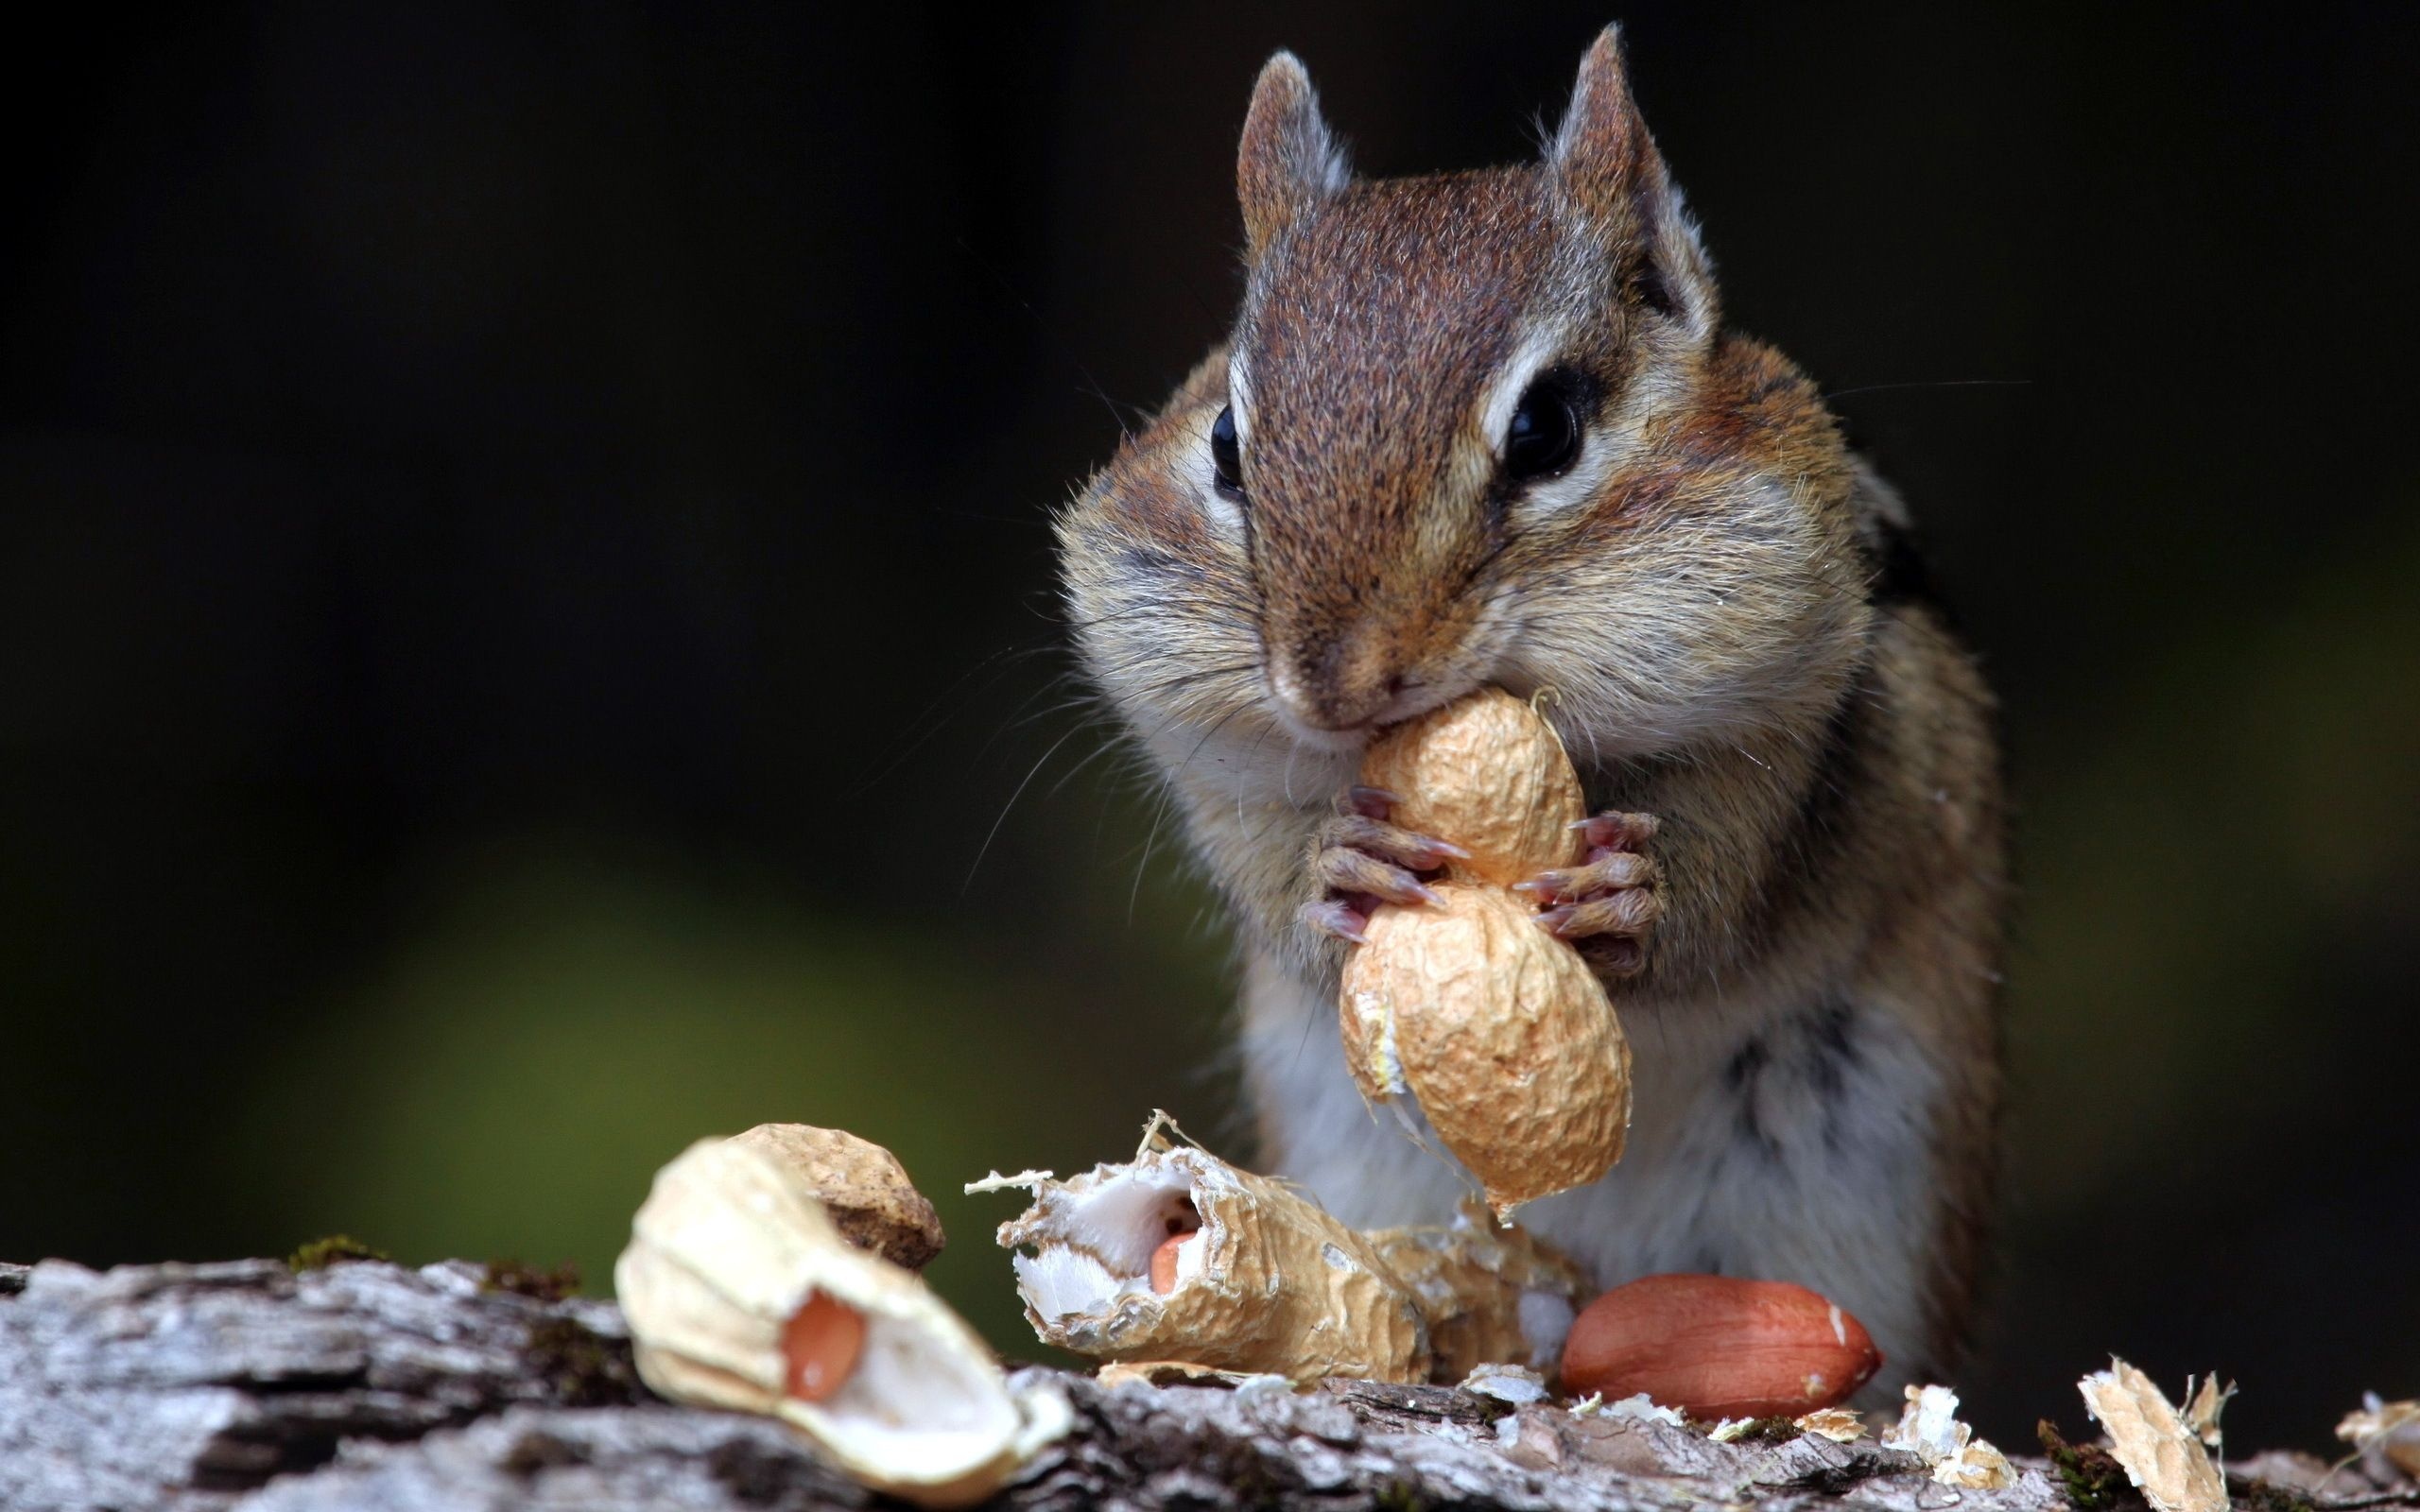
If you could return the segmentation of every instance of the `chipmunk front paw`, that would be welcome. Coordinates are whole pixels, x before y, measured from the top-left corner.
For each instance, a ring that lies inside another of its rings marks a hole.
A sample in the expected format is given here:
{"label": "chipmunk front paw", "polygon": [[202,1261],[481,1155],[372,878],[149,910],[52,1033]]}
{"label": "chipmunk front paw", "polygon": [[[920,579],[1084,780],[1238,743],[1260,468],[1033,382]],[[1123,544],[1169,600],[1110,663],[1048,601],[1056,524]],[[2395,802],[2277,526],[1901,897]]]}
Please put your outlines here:
{"label": "chipmunk front paw", "polygon": [[1542,927],[1575,944],[1594,965],[1615,976],[1634,975],[1644,967],[1647,939],[1661,913],[1660,868],[1639,849],[1654,835],[1659,822],[1648,814],[1606,813],[1581,822],[1586,848],[1584,862],[1575,867],[1550,869],[1513,887],[1533,894],[1547,906],[1538,918]]}
{"label": "chipmunk front paw", "polygon": [[1438,902],[1425,881],[1440,874],[1448,859],[1466,859],[1469,852],[1448,842],[1398,828],[1388,818],[1398,798],[1383,789],[1355,785],[1338,799],[1334,815],[1322,823],[1314,841],[1310,865],[1322,895],[1301,909],[1302,922],[1318,932],[1360,944],[1371,914],[1382,902],[1412,906]]}

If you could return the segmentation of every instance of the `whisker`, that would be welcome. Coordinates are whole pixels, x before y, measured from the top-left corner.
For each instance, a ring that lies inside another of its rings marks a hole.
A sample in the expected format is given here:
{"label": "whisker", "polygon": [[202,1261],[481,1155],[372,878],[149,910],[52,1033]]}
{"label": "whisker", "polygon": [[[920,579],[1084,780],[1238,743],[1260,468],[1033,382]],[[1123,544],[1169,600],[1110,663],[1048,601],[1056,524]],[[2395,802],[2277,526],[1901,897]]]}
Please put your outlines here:
{"label": "whisker", "polygon": [[1239,827],[1248,827],[1244,800],[1244,788],[1246,777],[1254,758],[1271,731],[1271,727],[1265,726],[1241,763],[1237,764],[1235,774],[1236,779],[1235,787],[1237,820]]}
{"label": "whisker", "polygon": [[1212,678],[1255,673],[1260,669],[1257,661],[1231,664],[1226,666],[1193,670],[1153,684],[1147,685],[1139,691],[1146,695],[1157,695]]}
{"label": "whisker", "polygon": [[[1063,623],[1071,630],[1082,630],[1121,624],[1131,619],[1157,619],[1169,617],[1166,605],[1154,601],[1092,616],[1069,616]],[[1239,636],[1248,633],[1251,627],[1241,617],[1233,615],[1201,615],[1196,622],[1207,628]]]}
{"label": "whisker", "polygon": [[1208,743],[1224,726],[1249,706],[1240,703],[1233,707],[1206,729],[1184,760],[1168,774],[1171,784],[1179,780]]}
{"label": "whisker", "polygon": [[970,763],[978,762],[997,742],[1001,736],[1025,723],[1020,718],[1038,700],[1054,692],[1070,680],[1073,674],[1063,672],[1046,680],[1018,702],[972,754]]}
{"label": "whisker", "polygon": [[1063,734],[1044,752],[1009,798],[987,834],[961,885],[961,894],[967,892],[983,860],[1011,811],[1033,779],[1057,751],[1085,728],[1080,725]]}
{"label": "whisker", "polygon": [[[1166,790],[1172,795],[1179,782],[1204,747],[1238,713],[1248,707],[1239,703],[1207,727],[1184,758],[1167,775]],[[1129,920],[1131,924],[1145,868],[1148,865],[1151,841],[1155,841],[1160,820],[1155,819],[1150,838],[1147,843],[1145,854],[1138,866],[1134,885],[1130,893]]]}
{"label": "whisker", "polygon": [[1011,721],[1002,729],[1022,728],[1042,722],[1059,713],[1099,703],[1099,695],[1088,690],[1082,690],[1064,699]]}
{"label": "whisker", "polygon": [[1038,642],[997,648],[974,662],[899,730],[892,739],[901,744],[874,759],[882,765],[849,795],[860,796],[881,782],[949,722],[950,713],[945,709],[969,681],[988,670],[997,674],[1005,671],[1011,663],[1059,648],[1054,642]]}
{"label": "whisker", "polygon": [[[1132,925],[1141,885],[1152,853],[1160,828],[1173,803],[1178,781],[1203,747],[1230,720],[1249,706],[1238,702],[1206,729],[1183,762],[1165,775],[1159,785],[1160,798],[1130,892],[1127,922]],[[1178,715],[1172,713],[1143,740],[1147,746],[1176,722]]]}
{"label": "whisker", "polygon": [[1157,835],[1173,800],[1172,789],[1163,785],[1131,887],[1126,920],[1129,929],[1132,927],[1141,886],[1156,844]]}
{"label": "whisker", "polygon": [[1072,780],[1101,756],[1116,748],[1117,742],[1113,739],[1104,741],[1072,766],[1046,791],[1044,796],[1046,799],[1052,798],[1063,790]]}

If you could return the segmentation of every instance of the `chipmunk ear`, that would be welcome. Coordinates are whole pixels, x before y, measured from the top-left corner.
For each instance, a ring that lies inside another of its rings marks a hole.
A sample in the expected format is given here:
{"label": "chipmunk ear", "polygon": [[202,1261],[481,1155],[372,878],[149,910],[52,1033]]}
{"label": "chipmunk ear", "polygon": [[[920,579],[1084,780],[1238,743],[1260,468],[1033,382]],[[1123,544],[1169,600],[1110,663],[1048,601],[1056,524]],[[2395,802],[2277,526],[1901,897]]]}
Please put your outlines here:
{"label": "chipmunk ear", "polygon": [[1311,82],[1302,63],[1290,52],[1279,51],[1269,60],[1258,76],[1239,146],[1237,179],[1250,260],[1256,263],[1271,241],[1303,211],[1344,187],[1352,176],[1345,156],[1322,116]]}
{"label": "chipmunk ear", "polygon": [[1644,304],[1680,319],[1701,335],[1711,331],[1715,318],[1715,294],[1710,265],[1630,90],[1619,27],[1610,25],[1601,31],[1581,62],[1572,98],[1549,149],[1547,165],[1563,200],[1608,250],[1626,254],[1625,281],[1634,284]]}

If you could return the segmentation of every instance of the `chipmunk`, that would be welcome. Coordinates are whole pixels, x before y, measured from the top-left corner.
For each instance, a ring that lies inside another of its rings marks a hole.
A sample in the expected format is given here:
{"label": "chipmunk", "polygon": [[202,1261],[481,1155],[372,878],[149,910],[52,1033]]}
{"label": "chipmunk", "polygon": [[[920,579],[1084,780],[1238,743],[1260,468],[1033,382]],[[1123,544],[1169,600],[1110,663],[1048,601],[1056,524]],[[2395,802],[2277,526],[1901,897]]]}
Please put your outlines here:
{"label": "chipmunk", "polygon": [[1892,1364],[1863,1400],[1895,1400],[1895,1383],[1945,1374],[1961,1350],[1995,1185],[2006,864],[1992,696],[1921,583],[1903,503],[1848,446],[1814,384],[1774,350],[1722,329],[1711,265],[1631,94],[1617,28],[1586,52],[1565,117],[1535,163],[1382,181],[1354,178],[1297,60],[1282,51],[1258,75],[1238,152],[1247,285],[1232,332],[1056,521],[1066,602],[1085,668],[1163,775],[1195,852],[1231,905],[1242,947],[1245,1082],[1270,1163],[1357,1226],[1450,1220],[1467,1178],[1367,1110],[1343,1063],[1335,1014],[1341,958],[1374,907],[1423,907],[1447,845],[1389,822],[1389,795],[1353,785],[1371,733],[1489,683],[1539,701],[1575,761],[1591,805],[1583,861],[1532,880],[1540,924],[1580,948],[1610,989],[1634,1048],[1634,1118],[1625,1160],[1598,1183],[1526,1206],[1520,1219],[1612,1285],[1649,1273],[1684,1270],[1801,1282],[1861,1318]]}

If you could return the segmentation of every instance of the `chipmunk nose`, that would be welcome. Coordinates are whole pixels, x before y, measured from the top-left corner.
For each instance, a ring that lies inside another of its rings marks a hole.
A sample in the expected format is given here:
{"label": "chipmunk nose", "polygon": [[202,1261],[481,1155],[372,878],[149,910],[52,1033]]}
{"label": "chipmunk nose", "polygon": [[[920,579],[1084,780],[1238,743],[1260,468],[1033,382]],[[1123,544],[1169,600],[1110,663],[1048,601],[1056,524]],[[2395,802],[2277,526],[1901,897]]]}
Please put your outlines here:
{"label": "chipmunk nose", "polygon": [[1416,682],[1401,666],[1390,638],[1362,626],[1301,645],[1290,655],[1271,659],[1270,680],[1272,696],[1293,721],[1312,730],[1340,733],[1366,730],[1383,722]]}

